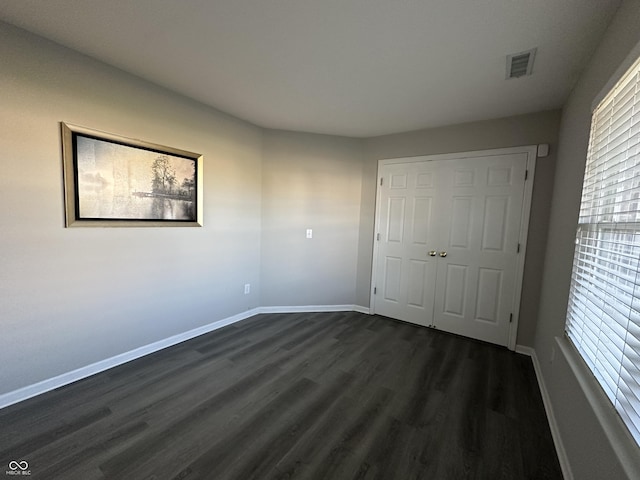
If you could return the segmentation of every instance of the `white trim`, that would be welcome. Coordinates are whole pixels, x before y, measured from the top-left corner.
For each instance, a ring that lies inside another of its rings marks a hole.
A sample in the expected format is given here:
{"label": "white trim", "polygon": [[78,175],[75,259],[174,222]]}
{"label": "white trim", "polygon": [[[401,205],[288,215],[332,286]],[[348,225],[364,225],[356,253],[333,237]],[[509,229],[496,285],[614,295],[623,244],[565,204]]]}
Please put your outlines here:
{"label": "white trim", "polygon": [[382,159],[378,161],[378,165],[388,165],[402,163],[408,163],[430,161],[451,160],[481,157],[508,155],[522,153],[529,153],[533,150],[534,158],[537,151],[537,145],[528,145],[524,146],[495,149],[472,151],[452,153],[416,156],[410,157],[402,157],[387,159]]}
{"label": "white trim", "polygon": [[374,217],[373,244],[373,254],[371,270],[370,297],[369,306],[370,304],[370,312],[375,315],[375,300],[376,282],[377,284],[376,274],[378,266],[378,252],[379,248],[378,244],[377,235],[379,234],[380,216],[381,188],[380,182],[382,181],[382,177],[380,173],[383,160],[379,160],[377,164],[376,179],[377,184],[376,187],[376,195]]}
{"label": "white trim", "polygon": [[532,203],[532,199],[536,165],[537,150],[537,146],[533,145],[534,146],[522,147],[523,152],[527,152],[527,164],[526,168],[528,172],[524,187],[521,223],[519,235],[520,250],[516,258],[515,284],[515,288],[512,307],[513,315],[513,320],[509,332],[508,348],[513,351],[516,347],[517,335],[519,324],[519,319],[524,273],[526,255],[528,240],[528,233]]}
{"label": "white trim", "polygon": [[559,427],[556,420],[553,409],[549,393],[546,387],[537,355],[535,350],[530,347],[520,345],[516,345],[515,352],[521,354],[531,357],[542,398],[544,406],[561,469],[565,480],[572,480],[574,479],[568,458],[560,433]]}
{"label": "white trim", "polygon": [[259,313],[303,313],[326,312],[348,312],[353,311],[361,313],[369,314],[369,308],[361,306],[349,304],[343,305],[315,305],[293,306],[264,306],[257,309]]}
{"label": "white trim", "polygon": [[135,349],[91,364],[7,393],[0,395],[0,409],[72,383],[104,371],[196,337],[262,313],[334,312],[343,311],[355,311],[361,313],[369,314],[369,308],[356,305],[317,305],[313,306],[292,306],[258,307],[167,338]]}
{"label": "white trim", "polygon": [[91,364],[10,392],[0,395],[0,409],[5,407],[72,383],[82,379],[166,348],[253,316],[259,313],[259,309],[253,309],[167,338],[135,349]]}
{"label": "white trim", "polygon": [[576,378],[605,435],[609,441],[611,447],[628,478],[640,478],[640,450],[634,439],[602,388],[576,348],[567,337],[554,337],[558,347]]}
{"label": "white trim", "polygon": [[510,326],[507,346],[511,351],[517,347],[516,343],[519,320],[519,315],[523,283],[529,224],[532,202],[533,189],[538,145],[526,145],[524,146],[454,153],[395,158],[378,160],[376,180],[376,201],[374,222],[373,255],[370,290],[370,313],[375,315],[375,297],[374,292],[377,282],[376,276],[378,261],[378,242],[375,237],[379,233],[381,192],[380,173],[383,166],[397,164],[460,159],[518,154],[527,154],[526,168],[528,172],[528,176],[524,186],[521,223],[519,235],[520,251],[516,260],[516,281],[512,306],[513,320]]}
{"label": "white trim", "polygon": [[366,307],[358,305],[353,305],[353,311],[356,312],[366,314],[368,315],[371,314],[371,309],[368,307]]}

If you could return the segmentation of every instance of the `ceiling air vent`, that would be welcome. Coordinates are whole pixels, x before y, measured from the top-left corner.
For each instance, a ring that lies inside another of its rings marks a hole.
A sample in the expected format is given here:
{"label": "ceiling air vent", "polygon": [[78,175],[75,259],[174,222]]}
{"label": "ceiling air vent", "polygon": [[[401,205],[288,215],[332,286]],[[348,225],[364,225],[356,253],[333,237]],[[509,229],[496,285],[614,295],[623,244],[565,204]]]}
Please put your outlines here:
{"label": "ceiling air vent", "polygon": [[536,52],[536,48],[527,51],[509,55],[507,57],[507,64],[506,66],[507,74],[506,78],[516,78],[524,76],[531,75],[532,73],[533,64]]}

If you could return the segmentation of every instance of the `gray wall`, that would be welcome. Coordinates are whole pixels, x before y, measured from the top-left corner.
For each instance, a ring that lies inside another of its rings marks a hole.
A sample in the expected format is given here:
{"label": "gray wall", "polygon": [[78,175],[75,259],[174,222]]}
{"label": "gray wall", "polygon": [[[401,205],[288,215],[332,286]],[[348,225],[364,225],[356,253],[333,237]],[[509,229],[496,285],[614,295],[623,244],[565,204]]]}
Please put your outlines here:
{"label": "gray wall", "polygon": [[[263,306],[334,305],[353,305],[355,300],[356,275],[362,172],[362,144],[360,140],[331,136],[266,130],[264,136],[262,228],[262,249],[261,302]],[[306,228],[313,229],[313,239],[305,239]]]}
{"label": "gray wall", "polygon": [[356,303],[369,307],[377,169],[377,162],[381,159],[481,150],[545,143],[550,144],[551,151],[550,155],[537,161],[523,286],[517,344],[533,347],[536,325],[542,268],[541,261],[545,253],[548,219],[555,167],[560,111],[550,111],[539,113],[411,132],[365,139],[360,236],[358,254],[358,276]]}
{"label": "gray wall", "polygon": [[[262,305],[369,304],[377,159],[497,148],[550,142],[552,156],[538,160],[518,343],[535,347],[576,479],[625,478],[619,462],[569,368],[559,354],[551,363],[555,337],[563,331],[581,180],[587,146],[591,102],[640,37],[640,3],[626,1],[564,109],[558,143],[559,111],[554,111],[361,140],[263,130],[0,22],[0,146],[0,225],[0,366],[1,394]],[[185,229],[64,229],[59,125],[63,121],[201,153],[205,156],[205,227]],[[314,239],[304,239],[305,228],[314,228]],[[252,284],[252,294],[243,296],[243,284]]]}
{"label": "gray wall", "polygon": [[589,135],[592,102],[640,39],[640,1],[625,1],[619,10],[589,65],[577,84],[563,110],[555,185],[553,192],[549,229],[547,254],[545,258],[540,307],[535,347],[569,458],[576,479],[615,479],[630,478],[622,470],[620,462],[615,454],[563,355],[554,352],[556,345],[554,337],[563,335],[574,247],[574,242]]}
{"label": "gray wall", "polygon": [[[11,366],[0,370],[0,395],[260,306],[354,305],[362,176],[362,140],[328,136],[264,130],[197,103],[9,25],[0,23],[0,89],[2,101],[0,113],[0,142],[2,146],[0,188],[2,234],[0,238],[0,365]],[[60,121],[204,154],[204,228],[64,229]],[[305,240],[305,228],[313,228],[314,238]],[[243,284],[251,283],[251,295],[243,295]]]}
{"label": "gray wall", "polygon": [[[255,307],[260,297],[260,240],[262,144],[262,130],[211,109],[0,22],[0,205],[0,394],[43,380]],[[204,154],[204,228],[64,229],[60,121],[71,123]],[[252,283],[253,295],[243,295],[243,284]]]}
{"label": "gray wall", "polygon": [[[0,118],[1,169],[0,302],[0,364],[12,367],[0,369],[0,395],[259,306],[330,305],[368,305],[377,158],[512,146],[540,142],[554,143],[558,112],[540,114],[364,140],[261,129],[8,25],[0,23],[0,91],[3,97]],[[64,225],[59,122],[62,121],[204,154],[205,205],[204,228],[66,229]],[[540,163],[536,196],[550,187],[554,156]],[[305,228],[314,228],[314,239],[304,239]],[[521,331],[531,332],[535,326],[523,321]],[[243,295],[243,284],[251,283],[251,295]]]}

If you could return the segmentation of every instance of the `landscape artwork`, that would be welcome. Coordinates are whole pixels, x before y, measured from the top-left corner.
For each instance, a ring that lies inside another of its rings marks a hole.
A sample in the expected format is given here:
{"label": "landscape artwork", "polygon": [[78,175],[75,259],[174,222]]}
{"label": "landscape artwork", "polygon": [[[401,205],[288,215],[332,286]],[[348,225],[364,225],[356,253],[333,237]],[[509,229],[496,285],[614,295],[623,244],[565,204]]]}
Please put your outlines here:
{"label": "landscape artwork", "polygon": [[[77,131],[63,124],[63,133],[69,137],[65,146],[65,178],[72,168],[73,186],[67,181],[65,186],[73,191],[73,195],[67,194],[67,216],[72,215],[72,224],[86,222],[90,225],[101,221],[100,226],[136,226],[201,225],[199,178],[201,174],[200,155],[187,153],[181,154],[167,147],[160,148],[156,145],[131,140],[127,142],[98,136]],[[72,164],[67,160],[70,152],[72,159]]]}

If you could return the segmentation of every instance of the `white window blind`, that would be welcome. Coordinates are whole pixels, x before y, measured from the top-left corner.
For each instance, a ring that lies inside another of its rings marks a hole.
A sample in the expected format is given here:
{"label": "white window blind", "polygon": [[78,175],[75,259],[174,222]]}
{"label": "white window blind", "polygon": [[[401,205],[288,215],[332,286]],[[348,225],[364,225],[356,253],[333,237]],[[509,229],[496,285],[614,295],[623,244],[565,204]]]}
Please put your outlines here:
{"label": "white window blind", "polygon": [[640,92],[640,59],[627,72],[593,112],[589,147],[584,178],[566,325],[566,332],[599,382],[638,444],[640,444]]}

